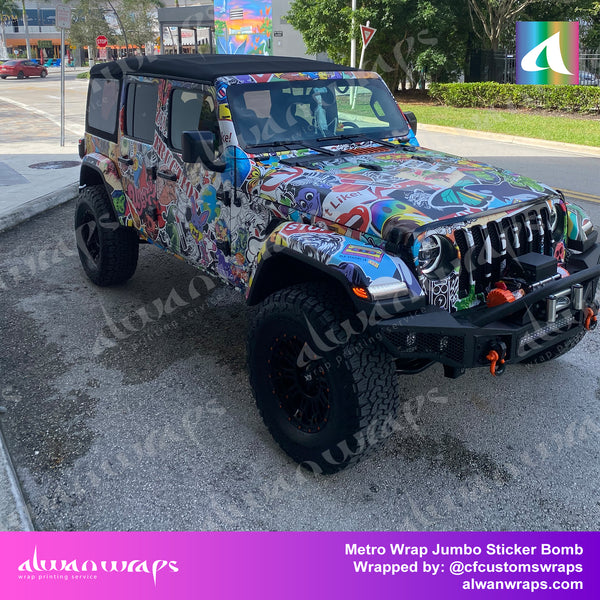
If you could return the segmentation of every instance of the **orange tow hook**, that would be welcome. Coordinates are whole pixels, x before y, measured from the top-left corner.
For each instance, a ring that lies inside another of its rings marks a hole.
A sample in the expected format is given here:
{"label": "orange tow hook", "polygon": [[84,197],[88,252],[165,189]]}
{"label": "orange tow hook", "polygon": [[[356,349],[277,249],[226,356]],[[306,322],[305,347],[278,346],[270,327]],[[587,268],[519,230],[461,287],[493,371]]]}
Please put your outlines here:
{"label": "orange tow hook", "polygon": [[498,376],[502,375],[505,371],[506,367],[504,358],[501,358],[496,350],[492,350],[486,355],[486,359],[490,361],[490,373],[494,376]]}
{"label": "orange tow hook", "polygon": [[584,324],[585,328],[589,331],[595,329],[597,324],[597,317],[592,308],[587,307],[584,312]]}

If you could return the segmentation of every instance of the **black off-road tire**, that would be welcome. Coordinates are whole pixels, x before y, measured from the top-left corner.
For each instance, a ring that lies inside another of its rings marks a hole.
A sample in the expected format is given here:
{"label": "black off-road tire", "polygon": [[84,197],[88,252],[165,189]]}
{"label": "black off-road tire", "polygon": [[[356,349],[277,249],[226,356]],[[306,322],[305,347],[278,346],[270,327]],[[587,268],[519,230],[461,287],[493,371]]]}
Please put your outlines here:
{"label": "black off-road tire", "polygon": [[[364,457],[385,437],[386,422],[396,414],[399,403],[395,365],[390,355],[372,334],[358,333],[347,337],[341,325],[352,313],[342,302],[341,295],[323,284],[302,284],[276,292],[264,301],[253,319],[248,336],[248,359],[251,384],[259,411],[269,431],[284,451],[296,461],[318,473],[333,473],[354,464]],[[344,342],[336,344],[332,339]]]}
{"label": "black off-road tire", "polygon": [[522,361],[522,364],[542,364],[563,355],[575,347],[584,337],[586,333],[586,330],[581,330],[573,336],[551,347],[533,355]]}
{"label": "black off-road tire", "polygon": [[75,218],[75,225],[77,244],[80,259],[85,272],[92,282],[100,286],[108,286],[123,283],[133,276],[137,266],[139,245],[139,239],[135,230],[121,226],[115,216],[103,185],[87,186],[80,192],[76,207]]}

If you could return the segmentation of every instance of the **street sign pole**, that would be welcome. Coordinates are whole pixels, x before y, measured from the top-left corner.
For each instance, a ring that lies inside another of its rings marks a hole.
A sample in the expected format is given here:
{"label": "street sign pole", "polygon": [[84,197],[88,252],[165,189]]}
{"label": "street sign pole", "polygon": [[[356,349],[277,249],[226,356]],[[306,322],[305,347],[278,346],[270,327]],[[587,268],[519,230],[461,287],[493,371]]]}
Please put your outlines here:
{"label": "street sign pole", "polygon": [[60,145],[62,148],[65,144],[65,29],[70,28],[72,15],[71,14],[71,7],[63,5],[57,5],[55,15],[56,15],[55,22],[56,26],[60,28],[61,32],[61,48],[60,52],[61,74],[61,108],[60,127],[61,131],[60,138]]}
{"label": "street sign pole", "polygon": [[[366,26],[361,24],[360,26],[362,41],[362,48],[361,52],[359,65],[359,69],[363,69],[364,65],[364,59],[366,48],[369,43],[374,35],[376,31],[376,29],[370,27],[370,21],[367,21]],[[351,90],[350,100],[352,109],[355,109],[356,95],[356,89],[354,86]]]}
{"label": "street sign pole", "polygon": [[351,24],[352,32],[351,43],[350,66],[355,69],[356,65],[356,39],[354,36],[355,18],[355,14],[357,7],[357,0],[352,0],[352,6],[351,4],[352,14],[352,19]]}
{"label": "street sign pole", "polygon": [[366,26],[360,25],[362,39],[362,43],[363,41],[360,59],[359,68],[362,69],[363,67],[364,59],[366,48],[374,35],[376,31],[376,29],[370,27],[370,21],[367,21]]}
{"label": "street sign pole", "polygon": [[65,39],[64,28],[61,28],[61,120],[61,139],[60,144],[62,148],[65,144],[65,51],[64,53]]}

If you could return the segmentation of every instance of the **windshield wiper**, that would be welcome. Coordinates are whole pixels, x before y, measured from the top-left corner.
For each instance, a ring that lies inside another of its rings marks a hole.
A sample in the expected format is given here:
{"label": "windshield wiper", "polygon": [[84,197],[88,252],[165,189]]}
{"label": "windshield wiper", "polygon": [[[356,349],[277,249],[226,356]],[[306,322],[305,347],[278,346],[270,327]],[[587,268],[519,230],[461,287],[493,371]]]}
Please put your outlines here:
{"label": "windshield wiper", "polygon": [[273,141],[271,142],[266,142],[258,144],[252,144],[245,147],[248,149],[273,148],[284,148],[291,151],[303,148],[314,150],[316,152],[333,156],[339,154],[330,150],[302,141],[294,141],[290,142],[282,141]]}
{"label": "windshield wiper", "polygon": [[[355,134],[343,134],[325,137],[316,139],[320,142],[342,140],[354,141],[357,140],[374,142],[390,148],[394,148],[398,145],[382,139],[375,136],[362,133],[357,133]],[[402,142],[407,142],[409,138],[406,136],[393,136],[398,138]]]}
{"label": "windshield wiper", "polygon": [[334,135],[325,137],[317,138],[316,141],[319,142],[333,141],[344,140],[351,140],[356,137],[360,137],[359,136],[358,134],[350,135],[344,134],[340,134],[338,135]]}
{"label": "windshield wiper", "polygon": [[249,149],[254,149],[276,147],[282,147],[289,150],[296,149],[298,148],[289,148],[289,146],[299,146],[298,142],[281,141],[277,140],[275,141],[267,142],[256,144],[252,144],[245,146]]}

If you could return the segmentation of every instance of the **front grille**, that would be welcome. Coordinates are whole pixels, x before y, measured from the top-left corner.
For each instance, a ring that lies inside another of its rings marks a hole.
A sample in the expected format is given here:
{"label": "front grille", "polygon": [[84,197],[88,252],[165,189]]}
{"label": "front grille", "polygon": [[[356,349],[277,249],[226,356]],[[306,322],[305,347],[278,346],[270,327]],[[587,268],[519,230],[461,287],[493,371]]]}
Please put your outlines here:
{"label": "front grille", "polygon": [[459,278],[459,299],[469,295],[473,284],[476,293],[483,292],[502,277],[506,268],[508,259],[532,252],[549,255],[553,254],[552,233],[550,227],[550,215],[546,204],[541,207],[531,208],[512,216],[508,216],[485,224],[475,224],[455,231],[455,240],[460,252],[461,260]]}

